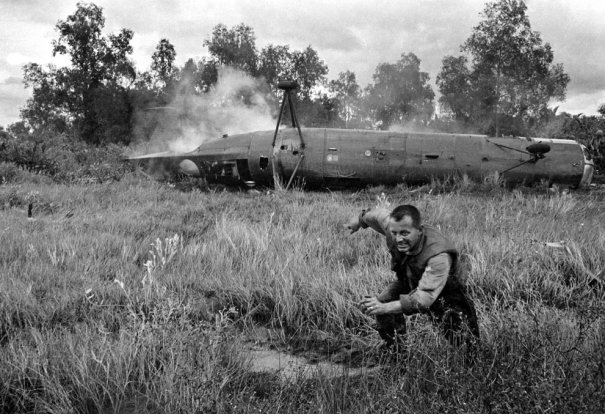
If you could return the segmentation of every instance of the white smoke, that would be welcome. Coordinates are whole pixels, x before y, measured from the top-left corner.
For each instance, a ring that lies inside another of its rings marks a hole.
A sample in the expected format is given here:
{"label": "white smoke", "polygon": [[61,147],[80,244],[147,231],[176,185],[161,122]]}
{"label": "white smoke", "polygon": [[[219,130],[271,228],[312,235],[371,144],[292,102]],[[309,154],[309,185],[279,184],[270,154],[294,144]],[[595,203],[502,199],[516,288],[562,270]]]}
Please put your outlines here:
{"label": "white smoke", "polygon": [[434,128],[425,125],[419,122],[411,121],[407,121],[409,122],[394,124],[389,126],[388,131],[392,132],[403,133],[435,133],[440,132]]}
{"label": "white smoke", "polygon": [[272,106],[268,100],[269,92],[268,88],[261,80],[255,79],[243,72],[229,67],[219,68],[217,83],[204,94],[192,94],[192,89],[184,84],[166,109],[159,115],[159,125],[154,131],[147,149],[152,149],[158,151],[166,149],[177,152],[186,152],[194,150],[204,142],[221,138],[225,134],[231,135],[248,132],[274,129],[276,121],[272,115]]}

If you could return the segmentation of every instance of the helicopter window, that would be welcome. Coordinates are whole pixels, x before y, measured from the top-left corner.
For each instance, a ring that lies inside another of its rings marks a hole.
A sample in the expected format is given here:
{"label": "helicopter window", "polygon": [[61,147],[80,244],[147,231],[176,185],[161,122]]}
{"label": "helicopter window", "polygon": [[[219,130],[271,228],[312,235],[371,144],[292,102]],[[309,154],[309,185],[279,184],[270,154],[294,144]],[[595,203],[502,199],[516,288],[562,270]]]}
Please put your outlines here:
{"label": "helicopter window", "polygon": [[288,145],[281,145],[280,148],[280,150],[284,151],[288,150]]}
{"label": "helicopter window", "polygon": [[237,176],[237,167],[235,162],[229,161],[225,161],[227,162],[222,162],[216,163],[212,165],[211,170],[216,176],[225,177],[230,177]]}
{"label": "helicopter window", "polygon": [[260,169],[263,170],[264,170],[268,167],[269,161],[268,157],[261,156],[260,158],[259,165]]}

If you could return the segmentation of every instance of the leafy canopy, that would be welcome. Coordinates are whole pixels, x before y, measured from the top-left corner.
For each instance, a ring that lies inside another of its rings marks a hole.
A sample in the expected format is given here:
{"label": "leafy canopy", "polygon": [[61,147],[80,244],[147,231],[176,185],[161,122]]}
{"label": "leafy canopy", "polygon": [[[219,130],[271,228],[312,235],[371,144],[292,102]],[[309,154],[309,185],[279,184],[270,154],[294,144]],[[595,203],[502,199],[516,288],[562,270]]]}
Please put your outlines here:
{"label": "leafy canopy", "polygon": [[58,38],[52,41],[53,54],[70,55],[71,67],[56,68],[50,65],[46,70],[33,62],[24,67],[24,84],[33,88],[33,96],[28,101],[21,114],[23,119],[34,129],[50,126],[63,131],[71,127],[86,141],[97,144],[109,140],[128,141],[130,109],[126,89],[135,79],[136,75],[133,65],[127,56],[133,51],[130,42],[134,32],[124,28],[116,35],[103,36],[102,32],[105,22],[101,8],[93,4],[78,3],[76,12],[56,24]]}
{"label": "leafy canopy", "polygon": [[549,43],[543,43],[539,32],[533,31],[526,12],[527,8],[523,0],[500,0],[487,3],[481,15],[482,19],[461,47],[466,56],[455,57],[447,56],[443,59],[441,73],[436,77],[441,94],[440,103],[459,120],[494,129],[498,135],[500,127],[509,132],[521,132],[511,130],[514,123],[528,123],[531,118],[536,118],[547,112],[549,102],[554,99],[564,100],[569,77],[564,71],[562,65],[553,63],[554,54]]}
{"label": "leafy canopy", "polygon": [[383,63],[379,64],[373,76],[374,84],[367,87],[367,103],[373,118],[381,124],[381,128],[386,129],[391,125],[397,123],[404,123],[410,121],[428,121],[433,113],[434,109],[433,103],[434,93],[428,83],[429,77],[428,73],[420,71],[420,59],[413,53],[404,53],[396,63]]}

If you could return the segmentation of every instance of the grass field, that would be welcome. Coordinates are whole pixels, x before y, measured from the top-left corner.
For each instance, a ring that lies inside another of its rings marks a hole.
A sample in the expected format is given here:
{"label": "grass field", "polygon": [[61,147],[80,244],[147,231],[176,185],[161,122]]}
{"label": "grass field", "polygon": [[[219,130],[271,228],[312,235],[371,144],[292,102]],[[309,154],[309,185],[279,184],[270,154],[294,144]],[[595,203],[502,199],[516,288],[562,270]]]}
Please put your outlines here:
{"label": "grass field", "polygon": [[[0,412],[70,413],[149,412],[157,413],[322,412],[445,413],[521,412],[526,413],[601,413],[605,404],[605,193],[598,191],[565,193],[541,188],[511,190],[463,182],[412,188],[378,188],[355,192],[255,192],[183,191],[132,173],[116,183],[63,186],[44,182],[0,185]],[[422,316],[412,317],[405,356],[365,375],[336,377],[318,374],[284,381],[277,374],[253,372],[247,346],[261,327],[266,333],[261,345],[325,360],[344,350],[354,350],[372,360],[379,340],[370,320],[355,306],[361,295],[379,292],[392,277],[383,239],[368,229],[350,236],[343,225],[363,207],[415,203],[428,221],[453,239],[466,258],[468,285],[479,312],[482,341],[475,364],[467,364]],[[28,203],[33,202],[33,219],[27,219]]]}

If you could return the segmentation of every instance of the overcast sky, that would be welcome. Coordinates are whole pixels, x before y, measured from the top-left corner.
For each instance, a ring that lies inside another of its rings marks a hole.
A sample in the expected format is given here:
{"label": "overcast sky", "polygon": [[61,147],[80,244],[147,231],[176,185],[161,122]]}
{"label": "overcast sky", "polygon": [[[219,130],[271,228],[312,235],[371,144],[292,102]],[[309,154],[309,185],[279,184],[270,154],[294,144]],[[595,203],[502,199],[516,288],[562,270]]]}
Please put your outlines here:
{"label": "overcast sky", "polygon": [[[149,69],[153,51],[161,38],[168,38],[176,48],[178,65],[182,65],[189,58],[199,59],[208,53],[202,44],[217,23],[223,23],[230,27],[242,22],[254,28],[258,50],[269,44],[288,44],[293,49],[303,49],[310,44],[329,67],[328,79],[335,79],[340,71],[351,70],[357,75],[358,83],[365,88],[379,62],[395,62],[402,53],[414,52],[421,60],[421,69],[430,74],[432,87],[436,93],[435,79],[444,56],[460,54],[460,47],[478,21],[485,4],[484,0],[401,0],[397,1],[249,0],[96,0],[96,4],[102,7],[106,21],[104,33],[117,33],[122,27],[134,30],[133,57],[138,71]],[[527,0],[528,14],[532,25],[553,48],[556,62],[561,63],[571,78],[566,101],[560,104],[560,110],[576,113],[594,114],[600,104],[605,103],[605,2],[597,0]],[[51,57],[51,40],[57,37],[54,26],[76,10],[76,0],[0,0],[0,125],[7,125],[18,120],[19,110],[32,93],[22,85],[22,65],[30,63],[65,65],[67,61]]]}

